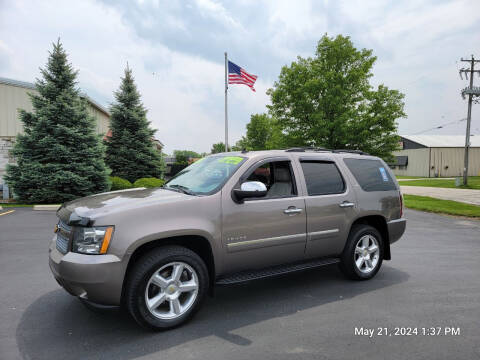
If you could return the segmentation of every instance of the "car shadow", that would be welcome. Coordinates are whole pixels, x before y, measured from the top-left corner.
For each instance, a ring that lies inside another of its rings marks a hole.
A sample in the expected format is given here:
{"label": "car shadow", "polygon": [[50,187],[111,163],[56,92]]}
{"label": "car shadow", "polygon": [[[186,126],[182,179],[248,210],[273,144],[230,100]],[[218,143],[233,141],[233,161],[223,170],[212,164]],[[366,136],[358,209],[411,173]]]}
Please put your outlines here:
{"label": "car shadow", "polygon": [[228,287],[217,287],[215,297],[206,299],[203,307],[192,321],[179,328],[163,332],[150,332],[142,329],[127,315],[121,312],[96,313],[87,309],[76,299],[68,295],[61,289],[52,291],[39,298],[26,309],[17,328],[16,339],[20,352],[25,359],[86,359],[101,356],[120,360],[131,359],[150,354],[200,338],[214,335],[239,346],[249,346],[256,341],[232,333],[232,331],[241,327],[274,318],[285,317],[296,312],[330,303],[352,298],[362,294],[389,287],[406,281],[410,277],[407,273],[385,265],[373,280],[358,282],[345,279],[335,264],[321,268]]}

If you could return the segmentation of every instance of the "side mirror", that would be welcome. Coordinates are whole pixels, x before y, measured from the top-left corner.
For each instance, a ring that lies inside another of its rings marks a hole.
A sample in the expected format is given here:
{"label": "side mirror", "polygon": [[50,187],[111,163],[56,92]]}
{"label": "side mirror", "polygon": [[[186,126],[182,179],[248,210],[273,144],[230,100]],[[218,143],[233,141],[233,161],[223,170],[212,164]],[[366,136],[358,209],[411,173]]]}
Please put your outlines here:
{"label": "side mirror", "polygon": [[267,189],[264,183],[257,181],[248,181],[241,184],[240,189],[234,189],[233,192],[236,199],[240,201],[246,198],[261,197],[265,196],[267,193]]}

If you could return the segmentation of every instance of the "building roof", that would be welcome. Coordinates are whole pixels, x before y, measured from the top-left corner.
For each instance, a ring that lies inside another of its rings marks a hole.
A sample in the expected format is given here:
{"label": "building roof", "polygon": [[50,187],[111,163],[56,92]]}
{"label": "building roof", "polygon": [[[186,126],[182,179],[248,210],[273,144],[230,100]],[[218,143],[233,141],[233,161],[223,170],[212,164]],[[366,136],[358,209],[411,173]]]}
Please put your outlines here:
{"label": "building roof", "polygon": [[[403,138],[414,142],[427,147],[437,147],[435,148],[444,147],[465,147],[465,135],[399,135]],[[480,135],[470,136],[470,147],[480,147]]]}
{"label": "building roof", "polygon": [[[4,84],[9,85],[20,87],[33,90],[36,90],[35,84],[33,83],[1,77],[0,78],[0,84]],[[93,106],[107,115],[110,116],[110,114],[108,110],[90,97],[85,93],[81,91],[80,96],[84,98]]]}

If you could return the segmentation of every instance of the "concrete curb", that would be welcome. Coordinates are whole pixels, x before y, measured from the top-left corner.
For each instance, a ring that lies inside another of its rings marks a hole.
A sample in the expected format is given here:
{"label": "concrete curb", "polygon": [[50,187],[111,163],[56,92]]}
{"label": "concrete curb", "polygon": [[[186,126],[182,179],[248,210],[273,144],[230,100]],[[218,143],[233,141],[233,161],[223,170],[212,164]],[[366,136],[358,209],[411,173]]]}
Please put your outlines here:
{"label": "concrete curb", "polygon": [[33,210],[38,211],[54,211],[58,210],[58,208],[62,205],[34,205],[33,208]]}

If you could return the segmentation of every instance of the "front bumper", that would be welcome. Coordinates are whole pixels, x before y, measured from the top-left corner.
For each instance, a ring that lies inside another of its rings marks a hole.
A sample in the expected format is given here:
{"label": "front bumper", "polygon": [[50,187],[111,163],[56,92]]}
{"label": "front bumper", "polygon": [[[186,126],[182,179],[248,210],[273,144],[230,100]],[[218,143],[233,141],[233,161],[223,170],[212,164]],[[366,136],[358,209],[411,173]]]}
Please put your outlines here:
{"label": "front bumper", "polygon": [[122,288],[125,271],[123,264],[117,256],[108,254],[104,255],[87,255],[70,252],[63,254],[56,249],[56,235],[50,244],[49,251],[49,262],[50,268],[57,282],[67,291],[71,294],[92,302],[105,305],[120,305]]}
{"label": "front bumper", "polygon": [[388,232],[390,244],[394,243],[395,242],[400,239],[400,237],[404,234],[406,227],[406,220],[405,218],[402,218],[398,219],[392,220],[388,222],[387,223]]}

